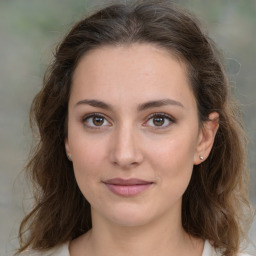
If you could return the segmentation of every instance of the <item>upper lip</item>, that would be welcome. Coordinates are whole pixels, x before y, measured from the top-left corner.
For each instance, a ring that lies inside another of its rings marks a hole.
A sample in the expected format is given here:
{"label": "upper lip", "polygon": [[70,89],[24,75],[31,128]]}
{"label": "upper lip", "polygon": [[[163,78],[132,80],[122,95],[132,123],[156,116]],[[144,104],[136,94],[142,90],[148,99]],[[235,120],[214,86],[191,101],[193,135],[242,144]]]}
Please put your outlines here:
{"label": "upper lip", "polygon": [[106,184],[117,185],[137,185],[150,184],[154,182],[148,181],[147,181],[135,178],[128,179],[116,178],[112,178],[114,179],[110,179],[103,182]]}

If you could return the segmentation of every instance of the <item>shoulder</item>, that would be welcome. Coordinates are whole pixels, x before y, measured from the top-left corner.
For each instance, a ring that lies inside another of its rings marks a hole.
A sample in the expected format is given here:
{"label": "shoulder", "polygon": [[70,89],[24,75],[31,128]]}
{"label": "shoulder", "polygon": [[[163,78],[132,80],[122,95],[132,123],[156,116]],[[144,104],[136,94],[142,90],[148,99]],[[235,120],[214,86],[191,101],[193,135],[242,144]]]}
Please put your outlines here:
{"label": "shoulder", "polygon": [[25,251],[18,255],[19,256],[70,256],[69,251],[69,242],[66,243],[60,246],[52,248],[52,249],[45,251],[40,251],[29,249]]}
{"label": "shoulder", "polygon": [[[223,256],[223,254],[214,248],[210,243],[210,242],[206,240],[204,246],[204,248],[202,256]],[[253,256],[252,254],[242,253],[240,253],[236,256]]]}

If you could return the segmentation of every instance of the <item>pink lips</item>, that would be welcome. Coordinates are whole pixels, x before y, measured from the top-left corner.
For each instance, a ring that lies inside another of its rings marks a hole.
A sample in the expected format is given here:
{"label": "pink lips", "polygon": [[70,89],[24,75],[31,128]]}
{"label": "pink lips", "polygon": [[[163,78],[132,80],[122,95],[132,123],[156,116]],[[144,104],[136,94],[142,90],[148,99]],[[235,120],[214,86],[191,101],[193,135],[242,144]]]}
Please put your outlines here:
{"label": "pink lips", "polygon": [[118,195],[123,196],[133,196],[138,194],[144,191],[148,188],[154,183],[152,182],[146,181],[138,179],[130,179],[126,180],[119,178],[116,178],[105,181],[104,183],[110,191]]}

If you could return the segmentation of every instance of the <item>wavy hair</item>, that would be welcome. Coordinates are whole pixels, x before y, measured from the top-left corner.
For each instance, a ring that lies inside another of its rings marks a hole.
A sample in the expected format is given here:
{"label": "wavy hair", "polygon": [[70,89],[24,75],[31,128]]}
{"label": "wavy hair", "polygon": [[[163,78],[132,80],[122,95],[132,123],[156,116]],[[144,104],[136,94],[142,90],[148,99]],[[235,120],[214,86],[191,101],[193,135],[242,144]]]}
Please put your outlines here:
{"label": "wavy hair", "polygon": [[32,127],[38,127],[39,139],[25,170],[34,184],[35,202],[33,209],[22,221],[19,232],[20,248],[18,252],[22,252],[28,247],[40,250],[48,249],[75,238],[88,231],[92,226],[89,204],[80,191],[75,179],[72,165],[66,156],[64,141],[67,135],[67,109],[73,73],[80,59],[90,50],[107,45],[129,45],[135,43],[153,44],[168,50],[186,64],[187,75],[197,103],[199,119],[201,123],[208,120],[209,113],[216,111],[219,115],[219,127],[212,150],[208,158],[201,164],[194,167],[190,183],[183,196],[182,207],[182,224],[185,231],[193,236],[203,239],[207,239],[227,256],[235,256],[239,250],[239,246],[246,236],[250,214],[250,207],[247,192],[249,177],[246,161],[246,138],[241,121],[239,109],[232,98],[228,79],[224,70],[222,58],[216,48],[214,43],[203,30],[195,17],[184,10],[179,9],[172,3],[168,1],[147,1],[131,2],[127,4],[112,4],[94,13],[75,24],[59,45],[56,50],[53,62],[46,73],[42,89],[36,96],[32,104],[30,116]]}

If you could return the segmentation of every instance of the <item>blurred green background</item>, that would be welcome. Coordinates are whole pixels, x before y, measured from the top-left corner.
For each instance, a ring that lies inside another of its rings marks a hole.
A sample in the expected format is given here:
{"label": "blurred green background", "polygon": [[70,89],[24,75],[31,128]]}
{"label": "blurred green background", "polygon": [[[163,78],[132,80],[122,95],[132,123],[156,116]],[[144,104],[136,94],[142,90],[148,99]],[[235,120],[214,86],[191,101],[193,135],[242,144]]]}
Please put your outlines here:
{"label": "blurred green background", "polygon": [[[0,0],[0,142],[0,161],[1,165],[0,194],[0,214],[1,218],[0,241],[0,255],[13,255],[13,250],[17,245],[17,229],[23,214],[22,203],[24,199],[29,200],[29,195],[26,189],[27,186],[20,173],[26,161],[30,146],[31,138],[28,121],[28,111],[34,95],[39,90],[42,83],[42,78],[48,64],[52,57],[52,53],[58,42],[71,26],[75,22],[82,18],[86,12],[111,1],[67,0]],[[256,120],[255,116],[256,108],[256,42],[256,0],[176,0],[175,2],[195,13],[204,23],[211,36],[217,43],[225,57],[233,92],[235,96],[241,104],[245,122],[250,142],[248,154],[251,171],[251,194],[252,202],[256,205]],[[256,241],[256,226],[255,221],[251,231],[251,239]]]}

